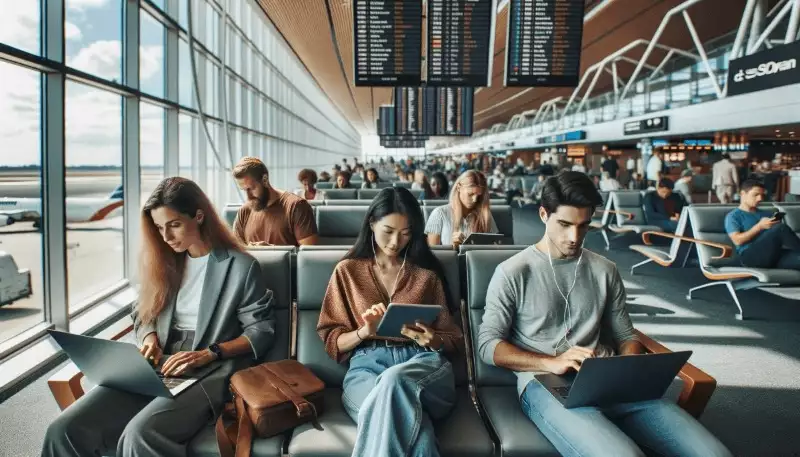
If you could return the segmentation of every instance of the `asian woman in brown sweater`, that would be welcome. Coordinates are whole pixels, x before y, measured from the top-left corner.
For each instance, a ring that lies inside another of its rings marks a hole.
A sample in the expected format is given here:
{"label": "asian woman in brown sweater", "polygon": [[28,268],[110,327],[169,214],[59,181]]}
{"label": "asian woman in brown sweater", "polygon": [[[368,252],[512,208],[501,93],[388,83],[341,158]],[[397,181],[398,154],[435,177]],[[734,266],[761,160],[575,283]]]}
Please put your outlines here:
{"label": "asian woman in brown sweater", "polygon": [[[443,269],[426,242],[422,212],[418,202],[409,190],[402,188],[387,188],[377,195],[369,209],[356,243],[336,267],[327,289],[317,328],[329,355],[340,363],[350,362],[344,381],[343,405],[359,427],[353,456],[418,457],[438,456],[432,420],[446,416],[454,405],[455,389],[453,369],[448,357],[463,352],[463,337],[449,310],[450,299]],[[376,336],[377,327],[389,303],[423,304],[440,308],[438,316],[430,326],[418,322],[404,326],[401,338],[385,338]]]}

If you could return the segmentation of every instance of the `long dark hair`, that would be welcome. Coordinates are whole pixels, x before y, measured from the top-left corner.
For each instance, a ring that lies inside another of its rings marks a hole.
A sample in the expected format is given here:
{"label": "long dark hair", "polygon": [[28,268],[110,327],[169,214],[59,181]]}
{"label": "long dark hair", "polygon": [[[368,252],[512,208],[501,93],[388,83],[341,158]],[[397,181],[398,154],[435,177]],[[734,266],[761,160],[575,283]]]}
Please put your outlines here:
{"label": "long dark hair", "polygon": [[443,267],[429,247],[424,231],[425,224],[421,207],[416,197],[407,189],[399,187],[384,188],[374,197],[365,217],[357,239],[354,244],[344,257],[344,259],[375,259],[374,239],[371,224],[390,214],[397,213],[408,217],[411,236],[405,248],[397,255],[406,257],[406,261],[418,267],[434,272],[442,282],[447,302],[448,309],[453,309],[457,304],[453,303]]}
{"label": "long dark hair", "polygon": [[227,249],[242,250],[241,246],[226,224],[222,222],[208,198],[196,183],[188,179],[180,177],[169,177],[159,183],[143,206],[140,217],[142,240],[139,263],[141,286],[137,311],[142,321],[151,324],[178,292],[182,281],[186,254],[174,252],[163,239],[153,221],[151,214],[153,210],[164,206],[194,218],[198,210],[203,210],[204,217],[199,229],[202,238],[211,245],[212,249],[222,248]]}

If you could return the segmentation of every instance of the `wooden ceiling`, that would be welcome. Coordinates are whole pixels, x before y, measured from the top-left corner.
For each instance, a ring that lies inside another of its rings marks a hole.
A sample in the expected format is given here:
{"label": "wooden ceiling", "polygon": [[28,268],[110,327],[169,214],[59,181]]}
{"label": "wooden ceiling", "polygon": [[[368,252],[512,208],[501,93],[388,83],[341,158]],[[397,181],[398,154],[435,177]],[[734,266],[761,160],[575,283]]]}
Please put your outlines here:
{"label": "wooden ceiling", "polygon": [[[362,135],[375,134],[378,106],[391,103],[392,93],[390,88],[354,87],[353,82],[353,47],[352,0],[258,0],[266,13],[322,88],[346,117]],[[582,46],[581,75],[589,67],[632,41],[642,38],[650,39],[666,13],[684,0],[608,0],[607,4],[585,23]],[[503,8],[497,17],[494,50],[492,85],[476,92],[474,131],[490,127],[495,123],[506,122],[514,115],[537,107],[543,102],[561,95],[568,98],[573,89],[532,88],[504,88],[504,61],[508,8]],[[700,38],[704,42],[736,29],[747,0],[706,0],[690,8],[690,14]],[[673,18],[659,43],[694,52],[692,41],[682,18],[678,16]],[[595,93],[599,94],[611,89],[612,77],[605,75],[599,79]],[[620,77],[627,78],[633,71],[635,65],[622,63],[618,67]],[[659,51],[652,54],[648,64],[657,65],[666,53]],[[630,57],[638,60],[645,48],[629,52]],[[597,0],[585,0],[588,8],[595,6]]]}

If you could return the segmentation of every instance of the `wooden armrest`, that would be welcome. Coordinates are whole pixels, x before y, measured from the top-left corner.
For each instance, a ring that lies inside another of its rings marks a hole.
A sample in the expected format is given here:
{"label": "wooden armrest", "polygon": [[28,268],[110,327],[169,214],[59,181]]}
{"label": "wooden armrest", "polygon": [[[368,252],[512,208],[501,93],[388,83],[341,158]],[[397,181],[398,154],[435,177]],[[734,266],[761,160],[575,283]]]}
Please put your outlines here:
{"label": "wooden armrest", "polygon": [[[85,393],[81,384],[83,373],[71,362],[48,379],[48,385],[57,403],[61,410],[65,409],[80,398]],[[109,339],[114,340],[119,339],[133,330],[133,326],[129,325],[117,333],[112,335]]]}
{"label": "wooden armrest", "polygon": [[714,256],[710,259],[717,260],[727,258],[731,256],[733,252],[732,246],[726,244],[707,241],[685,236],[681,236],[665,232],[647,231],[642,234],[643,242],[647,245],[652,245],[650,237],[654,235],[674,239],[678,239],[719,249],[723,252],[718,256]]}
{"label": "wooden armrest", "polygon": [[617,210],[600,210],[601,213],[605,213],[614,214],[620,215],[624,217],[629,221],[633,220],[635,218],[634,217],[633,213]]}
{"label": "wooden armrest", "polygon": [[[696,418],[701,415],[709,401],[716,387],[716,380],[701,370],[690,363],[686,363],[682,368],[678,375],[683,382],[683,387],[678,399],[677,404]],[[671,352],[669,349],[638,330],[635,330],[636,336],[645,348],[648,353],[662,353]]]}

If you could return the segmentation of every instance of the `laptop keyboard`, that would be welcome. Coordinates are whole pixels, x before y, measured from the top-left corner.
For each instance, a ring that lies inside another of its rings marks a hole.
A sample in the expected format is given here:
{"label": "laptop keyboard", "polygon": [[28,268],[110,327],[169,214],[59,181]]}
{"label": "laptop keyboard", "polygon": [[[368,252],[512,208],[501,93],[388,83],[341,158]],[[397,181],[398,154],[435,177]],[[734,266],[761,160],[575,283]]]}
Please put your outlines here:
{"label": "laptop keyboard", "polygon": [[164,377],[163,373],[158,372],[157,373],[159,377],[168,389],[172,389],[178,386],[186,381],[186,378],[176,377]]}
{"label": "laptop keyboard", "polygon": [[571,386],[559,386],[561,387],[557,387],[553,388],[554,391],[564,398],[568,398],[571,388]]}

